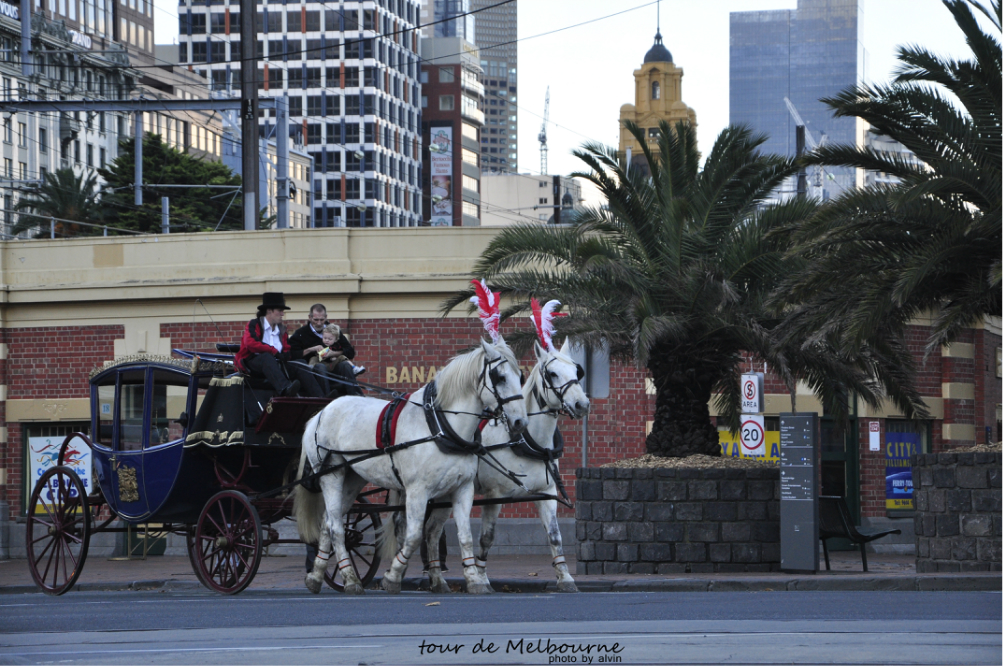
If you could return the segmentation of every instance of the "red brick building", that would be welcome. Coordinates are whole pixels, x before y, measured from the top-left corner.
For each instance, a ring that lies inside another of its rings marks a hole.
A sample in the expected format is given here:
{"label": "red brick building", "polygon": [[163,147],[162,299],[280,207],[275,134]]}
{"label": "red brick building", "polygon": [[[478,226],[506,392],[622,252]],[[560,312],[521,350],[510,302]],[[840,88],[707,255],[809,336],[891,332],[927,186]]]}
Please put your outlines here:
{"label": "red brick building", "polygon": [[[416,389],[455,354],[473,345],[483,333],[479,321],[459,309],[444,319],[439,313],[441,301],[467,283],[471,265],[493,235],[492,230],[451,228],[384,231],[374,229],[292,230],[266,234],[234,232],[209,235],[176,235],[156,238],[43,240],[4,245],[1,269],[7,297],[0,307],[0,499],[5,502],[10,553],[18,553],[17,522],[24,514],[29,482],[28,438],[61,435],[89,427],[88,373],[106,362],[136,353],[166,355],[173,348],[212,350],[217,341],[236,342],[264,291],[284,291],[291,308],[289,326],[301,325],[312,302],[326,303],[330,317],[351,336],[368,381],[395,389]],[[997,321],[969,331],[957,343],[923,358],[927,327],[919,323],[910,330],[923,395],[934,418],[920,422],[906,421],[890,404],[875,410],[859,404],[849,430],[841,436],[830,419],[822,418],[822,492],[845,493],[865,524],[895,521],[900,528],[912,524],[907,509],[889,509],[886,502],[887,442],[890,438],[916,441],[921,452],[935,452],[1000,438],[1000,329]],[[608,398],[595,398],[588,422],[587,458],[589,467],[644,453],[644,439],[654,411],[654,396],[647,391],[645,373],[633,366],[611,365]],[[570,492],[582,457],[582,423],[561,418],[567,449],[560,466]],[[781,383],[767,374],[766,391],[767,430],[776,430],[776,415],[790,409],[790,399]],[[506,518],[536,518],[530,505],[512,505],[502,513]],[[821,411],[811,395],[798,395],[798,411]],[[505,323],[503,332],[531,326],[527,318]],[[870,449],[870,424],[879,427],[879,450]],[[565,530],[566,544],[575,538]],[[565,519],[574,514],[561,507]]]}

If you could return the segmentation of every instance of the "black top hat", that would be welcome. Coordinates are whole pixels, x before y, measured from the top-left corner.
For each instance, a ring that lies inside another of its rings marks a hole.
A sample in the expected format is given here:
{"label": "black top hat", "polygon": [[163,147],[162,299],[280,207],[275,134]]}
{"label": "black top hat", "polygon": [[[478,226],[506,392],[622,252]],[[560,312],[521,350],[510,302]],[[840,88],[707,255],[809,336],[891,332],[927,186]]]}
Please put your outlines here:
{"label": "black top hat", "polygon": [[262,298],[262,304],[258,306],[258,315],[261,316],[265,314],[269,309],[276,309],[289,310],[290,308],[285,304],[284,295],[282,292],[264,292]]}

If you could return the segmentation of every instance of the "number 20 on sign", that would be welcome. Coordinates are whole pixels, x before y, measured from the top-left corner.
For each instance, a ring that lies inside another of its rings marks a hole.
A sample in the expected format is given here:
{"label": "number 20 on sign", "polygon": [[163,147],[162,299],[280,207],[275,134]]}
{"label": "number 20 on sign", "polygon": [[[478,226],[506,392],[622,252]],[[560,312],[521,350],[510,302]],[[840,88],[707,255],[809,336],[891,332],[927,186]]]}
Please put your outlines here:
{"label": "number 20 on sign", "polygon": [[741,452],[743,456],[750,456],[757,457],[766,455],[765,434],[765,426],[764,417],[760,415],[743,415],[739,436],[741,443]]}

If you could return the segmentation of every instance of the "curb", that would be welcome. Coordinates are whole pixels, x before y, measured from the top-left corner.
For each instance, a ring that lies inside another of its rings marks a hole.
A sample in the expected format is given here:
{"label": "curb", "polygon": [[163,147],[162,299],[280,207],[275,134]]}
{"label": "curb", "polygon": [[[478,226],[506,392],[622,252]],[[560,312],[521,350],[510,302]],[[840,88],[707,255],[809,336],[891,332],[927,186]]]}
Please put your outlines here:
{"label": "curb", "polygon": [[[716,579],[683,578],[635,580],[576,581],[579,592],[766,592],[791,591],[961,591],[1000,592],[1003,588],[1003,578],[996,576],[963,576],[959,576],[833,577],[800,577],[789,579],[740,578]],[[140,591],[182,592],[210,591],[198,582],[169,580],[141,580],[132,582],[78,583],[70,592]],[[558,593],[556,582],[524,579],[494,579],[492,585],[496,592],[521,594],[542,593]],[[424,578],[413,577],[402,580],[402,591],[428,591],[428,581]],[[28,594],[41,592],[35,585],[0,586],[0,594]],[[461,578],[447,578],[446,582],[453,588],[465,591],[465,581]],[[378,591],[382,577],[376,577],[369,586],[368,591]],[[280,592],[300,591],[284,589]]]}

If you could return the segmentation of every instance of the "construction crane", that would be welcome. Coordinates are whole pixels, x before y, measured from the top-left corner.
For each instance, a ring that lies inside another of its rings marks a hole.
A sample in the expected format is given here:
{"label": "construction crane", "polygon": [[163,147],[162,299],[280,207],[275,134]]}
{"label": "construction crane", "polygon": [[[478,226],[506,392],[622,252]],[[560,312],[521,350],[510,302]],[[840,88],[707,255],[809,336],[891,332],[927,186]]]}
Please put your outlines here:
{"label": "construction crane", "polygon": [[[825,144],[827,138],[824,132],[818,142],[810,131],[794,105],[786,95],[783,99],[796,125],[804,128],[804,132],[805,142],[810,150],[816,150]],[[823,176],[822,167],[817,165],[812,168],[811,186],[821,194]],[[830,174],[829,179],[834,180]]]}
{"label": "construction crane", "polygon": [[541,175],[547,175],[548,168],[547,126],[549,119],[549,86],[548,86],[545,99],[545,104],[542,127],[538,136],[538,140],[540,144],[540,171]]}

